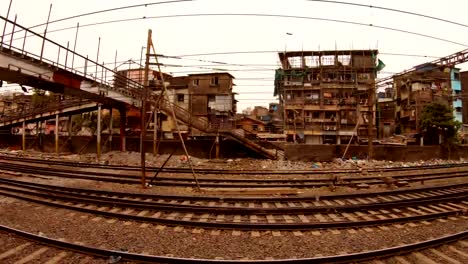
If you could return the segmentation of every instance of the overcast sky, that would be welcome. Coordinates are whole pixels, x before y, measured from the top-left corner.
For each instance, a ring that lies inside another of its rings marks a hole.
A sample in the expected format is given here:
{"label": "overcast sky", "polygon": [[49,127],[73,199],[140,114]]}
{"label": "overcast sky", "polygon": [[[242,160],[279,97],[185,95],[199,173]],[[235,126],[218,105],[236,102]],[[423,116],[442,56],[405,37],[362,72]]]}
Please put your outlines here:
{"label": "overcast sky", "polygon": [[[163,71],[179,76],[194,72],[209,72],[210,68],[216,70],[228,69],[235,79],[239,111],[249,106],[260,105],[267,106],[269,102],[274,101],[273,90],[274,69],[279,67],[277,52],[288,50],[379,49],[379,57],[387,65],[379,77],[398,72],[418,64],[468,48],[468,27],[456,25],[417,16],[365,7],[301,0],[195,0],[153,5],[91,15],[49,24],[49,38],[64,45],[69,41],[71,47],[74,41],[77,21],[80,25],[76,51],[95,60],[99,36],[101,40],[99,61],[113,62],[116,50],[118,51],[118,61],[140,60],[141,47],[145,46],[148,28],[153,30],[153,40],[158,53],[171,56],[192,55],[176,59],[161,59],[163,63],[182,67],[164,67]],[[16,14],[21,25],[28,27],[43,23],[47,20],[49,5],[53,3],[51,20],[117,7],[140,4],[163,2],[147,0],[117,0],[107,1],[85,0],[76,1],[66,0],[13,0],[10,19]],[[437,1],[433,0],[418,1],[398,0],[368,0],[350,2],[396,9],[428,15],[468,25],[466,13],[468,2],[464,0]],[[368,26],[370,24],[377,26],[409,31],[447,40],[443,41],[397,31]],[[83,25],[131,18],[137,20],[86,27]],[[0,0],[0,14],[5,17],[10,0]],[[363,23],[367,26],[319,20],[317,18]],[[195,55],[217,52],[254,52],[219,55]],[[192,14],[213,14],[201,16],[172,16]],[[45,27],[36,27],[34,31],[43,33]],[[392,54],[423,55],[419,56],[397,56]],[[72,29],[52,32],[63,28]],[[462,64],[462,70],[468,69]],[[271,15],[291,16],[280,17]]]}

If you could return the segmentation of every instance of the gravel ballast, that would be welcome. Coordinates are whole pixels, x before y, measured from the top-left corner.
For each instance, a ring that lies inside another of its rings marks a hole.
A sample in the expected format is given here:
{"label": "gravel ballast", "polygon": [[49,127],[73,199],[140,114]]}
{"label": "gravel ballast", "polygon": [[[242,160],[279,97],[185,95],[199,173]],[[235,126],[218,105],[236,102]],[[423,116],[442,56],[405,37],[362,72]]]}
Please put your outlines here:
{"label": "gravel ballast", "polygon": [[151,224],[143,228],[139,222],[126,222],[118,220],[113,223],[108,223],[106,217],[96,221],[96,215],[87,214],[33,204],[17,200],[9,203],[0,203],[0,224],[35,233],[41,232],[46,236],[53,238],[64,238],[69,241],[77,241],[90,245],[104,248],[157,255],[170,255],[181,257],[239,259],[243,258],[256,259],[263,259],[270,257],[277,259],[314,257],[318,254],[327,255],[334,255],[345,252],[350,253],[395,246],[405,243],[412,243],[467,230],[468,224],[466,217],[458,217],[441,222],[433,221],[428,225],[418,223],[414,228],[407,224],[400,228],[389,226],[384,229],[376,227],[348,230],[327,230],[298,232],[276,232],[264,231],[260,232],[224,230],[219,232],[209,229],[204,230],[188,228],[180,228],[157,226]]}

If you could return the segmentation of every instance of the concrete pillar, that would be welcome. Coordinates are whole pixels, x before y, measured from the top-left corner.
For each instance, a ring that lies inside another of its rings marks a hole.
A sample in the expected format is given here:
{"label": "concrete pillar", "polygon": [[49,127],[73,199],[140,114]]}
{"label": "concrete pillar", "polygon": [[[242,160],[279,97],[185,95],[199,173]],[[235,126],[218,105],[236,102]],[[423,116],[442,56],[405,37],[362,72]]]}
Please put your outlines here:
{"label": "concrete pillar", "polygon": [[110,107],[109,118],[110,116],[109,127],[109,151],[112,151],[112,144],[113,128],[113,109],[114,108]]}
{"label": "concrete pillar", "polygon": [[97,136],[97,145],[96,143],[97,151],[97,158],[98,162],[100,160],[101,152],[101,104],[98,104],[97,122],[97,132],[96,130]]}
{"label": "concrete pillar", "polygon": [[121,146],[120,150],[122,151],[126,151],[125,139],[125,135],[126,117],[126,109],[119,109],[120,117],[120,146]]}
{"label": "concrete pillar", "polygon": [[60,115],[56,114],[55,123],[55,129],[54,133],[55,137],[55,151],[58,156],[59,154],[59,131],[58,133],[59,129],[59,116]]}
{"label": "concrete pillar", "polygon": [[424,138],[422,135],[420,138],[420,146],[424,146]]}
{"label": "concrete pillar", "polygon": [[337,139],[337,144],[340,145],[341,143],[341,138],[338,134]]}
{"label": "concrete pillar", "polygon": [[25,135],[26,125],[24,120],[22,123],[22,150],[25,151],[26,149],[26,142]]}

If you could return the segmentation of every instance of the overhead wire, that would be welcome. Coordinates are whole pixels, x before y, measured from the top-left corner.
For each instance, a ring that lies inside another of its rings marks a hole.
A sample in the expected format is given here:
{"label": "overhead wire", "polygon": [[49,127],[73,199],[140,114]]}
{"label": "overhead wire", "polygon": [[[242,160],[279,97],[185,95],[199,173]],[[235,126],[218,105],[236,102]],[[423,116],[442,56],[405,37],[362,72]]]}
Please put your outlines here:
{"label": "overhead wire", "polygon": [[[152,16],[146,16],[134,18],[121,19],[98,22],[87,24],[80,25],[80,28],[107,24],[125,22],[142,20],[149,19],[165,19],[169,18],[190,17],[213,16],[241,16],[264,17],[290,18],[295,19],[313,20],[339,23],[348,24],[359,26],[372,27],[392,31],[403,33],[436,40],[443,42],[459,45],[464,47],[468,47],[468,44],[463,43],[443,38],[421,33],[411,31],[407,30],[384,26],[377,25],[369,23],[356,22],[352,21],[336,19],[315,17],[304,16],[288,15],[274,14],[256,13],[200,13],[196,14],[176,14],[172,15]],[[75,29],[77,27],[65,27],[67,28],[52,30],[48,33],[71,29]]]}
{"label": "overhead wire", "polygon": [[435,20],[460,26],[468,28],[468,25],[450,20],[424,14],[397,9],[379,6],[374,5],[370,5],[355,3],[342,1],[322,0],[307,0],[305,1],[314,2],[318,2],[336,4],[344,5],[348,5],[362,7],[377,9],[394,12],[406,14],[414,16],[417,16],[433,20]]}

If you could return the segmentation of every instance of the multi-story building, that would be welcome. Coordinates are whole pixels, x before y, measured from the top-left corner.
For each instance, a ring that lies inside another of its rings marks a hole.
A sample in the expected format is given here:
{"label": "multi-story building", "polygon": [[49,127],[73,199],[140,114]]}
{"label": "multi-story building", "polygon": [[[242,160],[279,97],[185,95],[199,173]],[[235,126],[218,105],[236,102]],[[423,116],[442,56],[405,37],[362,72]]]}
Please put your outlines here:
{"label": "multi-story building", "polygon": [[[278,53],[282,68],[276,71],[275,80],[275,95],[279,96],[280,109],[283,111],[284,133],[288,135],[288,139],[313,144],[341,144],[348,143],[352,136],[357,134],[364,137],[368,134],[368,122],[375,124],[374,112],[375,106],[373,106],[375,86],[377,50],[338,50],[334,51],[308,51],[284,52]],[[373,131],[374,136],[377,131]]]}
{"label": "multi-story building", "polygon": [[396,102],[393,95],[393,88],[386,88],[384,92],[379,92],[377,99],[378,104],[377,113],[376,120],[377,118],[378,137],[382,139],[383,138],[388,138],[392,136],[395,132],[396,126],[395,118],[396,112],[395,113],[396,107]]}
{"label": "multi-story building", "polygon": [[[168,74],[163,75],[165,83],[167,84],[167,92],[168,100],[173,103],[175,107],[182,108],[192,115],[197,117],[206,119],[212,128],[225,129],[229,129],[233,128],[233,118],[236,111],[236,105],[235,94],[233,91],[234,82],[233,84],[234,77],[229,73],[221,72],[219,73],[191,74],[184,76],[174,77]],[[170,137],[172,133],[176,131],[176,127],[172,116],[168,113],[158,112],[158,124],[165,136]],[[162,84],[159,72],[151,70],[149,74],[149,88],[156,94],[161,92]],[[144,74],[144,69],[130,69],[119,72],[120,75],[143,84],[142,77]],[[179,124],[179,128],[182,132],[194,136],[201,136],[205,134],[193,128],[191,129],[185,124]],[[116,84],[125,87],[125,84],[117,82]],[[119,78],[123,80],[126,78]]]}
{"label": "multi-story building", "polygon": [[397,133],[406,134],[419,134],[422,132],[420,126],[420,117],[425,106],[433,102],[439,103],[454,108],[454,117],[461,122],[462,117],[461,112],[461,90],[459,69],[452,67],[447,67],[429,63],[418,66],[415,70],[405,74],[396,76],[393,81],[395,95],[394,96],[396,103],[397,101],[396,111]]}

